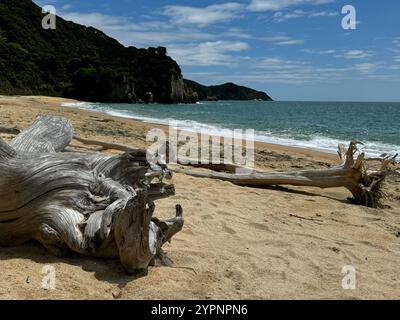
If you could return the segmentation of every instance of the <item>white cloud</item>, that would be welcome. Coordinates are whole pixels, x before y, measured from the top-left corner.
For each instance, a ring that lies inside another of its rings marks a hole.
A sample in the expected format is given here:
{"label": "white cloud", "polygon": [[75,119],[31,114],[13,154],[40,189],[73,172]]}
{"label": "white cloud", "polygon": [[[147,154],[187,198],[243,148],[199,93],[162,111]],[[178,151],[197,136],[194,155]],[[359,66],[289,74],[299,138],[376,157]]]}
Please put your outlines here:
{"label": "white cloud", "polygon": [[165,46],[169,48],[172,44],[177,43],[186,43],[192,41],[209,41],[218,39],[218,35],[198,32],[194,30],[195,31],[188,31],[177,30],[175,31],[167,29],[161,32],[153,30],[143,31],[125,31],[121,30],[108,32],[106,33],[122,42],[124,45],[131,46],[141,47],[158,46]]}
{"label": "white cloud", "polygon": [[306,53],[313,54],[322,55],[335,54],[337,51],[333,49],[324,50],[312,49],[303,49],[302,51]]}
{"label": "white cloud", "polygon": [[396,47],[400,47],[400,38],[395,38],[392,42]]}
{"label": "white cloud", "polygon": [[[88,26],[93,26],[103,31],[108,35],[117,39],[125,45],[129,46],[133,45],[137,47],[162,46],[166,46],[168,50],[168,54],[177,61],[180,65],[191,66],[223,66],[228,67],[236,65],[246,58],[234,54],[248,49],[249,45],[241,40],[245,39],[254,39],[254,36],[248,34],[242,29],[235,27],[220,31],[219,33],[210,33],[204,32],[200,29],[174,25],[166,21],[158,21],[150,20],[142,22],[132,22],[129,18],[125,17],[108,15],[96,12],[90,13],[82,13],[65,11],[60,14],[65,19]],[[291,38],[284,38],[284,40],[291,40]],[[234,41],[238,39],[241,41]]]}
{"label": "white cloud", "polygon": [[398,78],[398,76],[387,74],[370,74],[365,76],[369,77],[368,78],[376,80],[397,80]]}
{"label": "white cloud", "polygon": [[[377,74],[377,72],[383,68],[384,64],[379,62],[373,63],[361,63],[348,66],[343,66],[337,67],[329,65],[321,66],[308,61],[296,61],[287,59],[280,57],[270,57],[259,60],[252,61],[253,65],[253,69],[260,69],[264,70],[264,82],[272,82],[294,84],[298,84],[322,82],[342,81],[347,79],[357,80],[362,79],[366,76],[378,79],[391,79],[393,75]],[[261,75],[258,78],[256,75],[255,83],[257,78],[262,79]]]}
{"label": "white cloud", "polygon": [[276,11],[284,9],[290,7],[304,5],[320,5],[334,2],[336,0],[252,0],[249,6],[249,10],[258,12],[267,11]]}
{"label": "white cloud", "polygon": [[304,40],[298,40],[292,39],[294,40],[290,40],[279,42],[278,41],[277,45],[299,45],[304,44]]}
{"label": "white cloud", "polygon": [[229,37],[241,39],[256,39],[255,37],[244,30],[240,28],[234,27],[232,28],[230,28],[222,33],[221,32],[221,36],[225,37]]}
{"label": "white cloud", "polygon": [[273,20],[277,22],[282,22],[291,19],[299,18],[304,17],[308,14],[305,11],[301,10],[295,10],[291,12],[284,12],[280,11],[276,12],[273,16]]}
{"label": "white cloud", "polygon": [[[116,39],[126,46],[146,47],[153,46],[167,46],[168,48],[173,45],[189,43],[187,44],[215,41],[222,39],[238,39],[245,40],[256,38],[239,28],[231,28],[215,33],[205,32],[201,29],[185,25],[175,25],[168,21],[149,20],[140,22],[133,22],[129,17],[109,15],[97,12],[87,13],[73,12],[66,10],[62,10],[58,14],[65,19],[87,26],[92,26],[103,31],[108,35]],[[233,9],[237,7],[235,3],[228,3],[228,6],[221,5],[217,5],[217,9],[221,7]],[[210,10],[215,6],[211,6],[206,10]]]}
{"label": "white cloud", "polygon": [[369,73],[376,70],[378,67],[378,65],[373,63],[363,63],[359,64],[355,64],[354,66],[356,70],[362,73]]}
{"label": "white cloud", "polygon": [[290,19],[302,18],[306,17],[309,18],[326,17],[330,17],[337,16],[339,12],[327,11],[322,11],[318,12],[314,11],[292,10],[294,11],[277,11],[273,16],[273,21],[278,22],[283,22]]}
{"label": "white cloud", "polygon": [[280,57],[270,57],[262,59],[260,63],[257,63],[256,67],[259,68],[267,69],[272,70],[277,69],[281,70],[296,69],[300,67],[304,67],[306,64],[305,62],[295,62],[290,60],[286,60]]}
{"label": "white cloud", "polygon": [[276,36],[271,36],[262,38],[262,40],[264,40],[270,42],[278,42],[291,40],[292,38],[288,36],[284,35],[274,35]]}
{"label": "white cloud", "polygon": [[72,8],[72,5],[70,4],[66,4],[62,6],[62,10],[68,10]]}
{"label": "white cloud", "polygon": [[38,5],[38,6],[43,7],[47,5],[53,5],[57,4],[58,0],[34,0],[36,1],[32,1]]}
{"label": "white cloud", "polygon": [[[98,12],[88,13],[66,12],[61,12],[59,15],[65,19],[87,26],[92,26],[103,31],[108,35],[116,39],[125,45],[130,46],[144,47],[153,46],[167,46],[171,43],[183,42],[204,41],[218,40],[219,35],[199,31],[188,28],[183,29],[172,26],[170,23],[152,20],[143,22],[133,23],[129,18],[118,16],[106,15]],[[229,36],[234,37],[234,33]]]}
{"label": "white cloud", "polygon": [[229,21],[240,16],[241,13],[248,11],[277,11],[272,18],[276,21],[282,21],[295,18],[306,17],[328,17],[337,16],[339,12],[325,11],[311,11],[307,12],[302,10],[295,10],[291,12],[287,12],[278,11],[286,8],[299,5],[317,5],[329,3],[336,0],[252,0],[249,6],[236,2],[229,2],[221,4],[216,4],[205,7],[182,6],[178,5],[171,5],[164,7],[164,15],[165,15],[171,18],[171,22],[180,25],[195,25],[200,27],[204,27],[213,24]]}
{"label": "white cloud", "polygon": [[371,57],[375,54],[370,53],[372,52],[361,50],[352,50],[336,55],[335,57],[339,58],[350,59],[364,59],[370,57]]}
{"label": "white cloud", "polygon": [[232,66],[240,60],[245,58],[230,55],[229,53],[245,51],[250,48],[247,43],[238,41],[225,41],[221,40],[219,41],[213,41],[197,44],[171,45],[168,49],[169,53],[180,65],[201,66]]}
{"label": "white cloud", "polygon": [[255,79],[248,79],[255,82],[259,81],[262,82],[296,84],[312,83],[324,81],[336,81],[341,79],[345,76],[349,69],[345,68],[323,67],[317,66],[305,61],[296,61],[285,59],[281,57],[269,57],[264,59],[253,61],[253,69],[264,70],[262,71],[257,71],[252,73]]}
{"label": "white cloud", "polygon": [[204,27],[212,24],[224,22],[229,21],[236,17],[241,12],[245,11],[245,6],[242,4],[234,2],[230,2],[222,4],[216,4],[205,7],[200,7],[182,6],[174,5],[166,6],[163,14],[171,18],[171,22],[176,24],[183,25],[195,25],[200,27]]}
{"label": "white cloud", "polygon": [[397,55],[393,56],[393,63],[395,63],[387,67],[388,70],[396,71],[400,70],[400,55]]}
{"label": "white cloud", "polygon": [[333,17],[338,16],[339,13],[334,11],[322,11],[318,12],[313,12],[309,15],[312,17]]}
{"label": "white cloud", "polygon": [[400,64],[394,64],[396,65],[391,65],[386,68],[387,70],[396,71],[400,70]]}
{"label": "white cloud", "polygon": [[129,23],[128,19],[124,17],[114,16],[104,14],[96,12],[90,13],[68,12],[59,12],[60,16],[66,20],[70,21],[87,26],[92,26],[96,28],[107,29],[115,28],[115,27],[119,28],[121,25]]}
{"label": "white cloud", "polygon": [[[264,84],[273,83],[293,85],[297,85],[321,83],[331,83],[349,80],[355,81],[367,78],[379,80],[394,80],[396,77],[390,74],[376,73],[384,67],[384,63],[363,63],[352,65],[336,67],[331,65],[317,65],[309,61],[290,60],[279,56],[271,56],[273,57],[256,58],[240,61],[245,67],[246,72],[230,72],[228,75],[214,71],[210,72],[195,72],[187,75],[200,81],[209,82],[211,78],[213,82],[225,82],[229,81],[252,84],[257,83]],[[398,65],[396,66],[390,66],[389,70],[398,70]]]}
{"label": "white cloud", "polygon": [[278,35],[268,37],[260,38],[260,40],[271,42],[277,45],[297,45],[304,44],[305,41],[301,39],[294,39],[291,37],[284,35]]}

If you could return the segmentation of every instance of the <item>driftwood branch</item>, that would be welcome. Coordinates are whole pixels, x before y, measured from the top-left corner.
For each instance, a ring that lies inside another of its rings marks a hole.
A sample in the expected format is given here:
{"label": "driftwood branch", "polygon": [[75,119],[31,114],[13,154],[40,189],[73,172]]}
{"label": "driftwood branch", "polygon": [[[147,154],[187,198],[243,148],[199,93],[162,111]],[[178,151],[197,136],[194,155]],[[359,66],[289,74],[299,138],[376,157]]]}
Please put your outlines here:
{"label": "driftwood branch", "polygon": [[[233,164],[228,164],[222,163],[218,164],[210,163],[199,163],[197,159],[193,159],[186,157],[179,156],[177,160],[178,160],[177,164],[191,166],[196,168],[200,168],[209,169],[215,171],[236,172],[236,170],[241,168],[240,166]],[[128,151],[133,151],[133,150],[145,152],[144,149],[137,148],[127,145],[122,144],[110,143],[98,140],[88,139],[80,137],[75,135],[73,139],[85,145],[90,145],[97,146],[101,147],[101,151],[107,150]],[[168,152],[167,150],[167,155],[164,156],[164,158],[167,158]]]}
{"label": "driftwood branch", "polygon": [[125,152],[132,151],[136,151],[140,150],[145,152],[144,149],[135,148],[133,147],[121,144],[111,143],[101,141],[97,140],[87,139],[74,135],[73,139],[85,145],[90,145],[99,146],[101,147],[103,151],[108,150],[116,150]]}
{"label": "driftwood branch", "polygon": [[0,133],[6,134],[17,135],[20,133],[20,130],[16,128],[2,127],[0,127]]}
{"label": "driftwood branch", "polygon": [[[308,170],[293,172],[256,172],[249,174],[235,174],[216,172],[200,172],[178,168],[174,169],[174,172],[182,173],[196,177],[216,179],[230,182],[239,186],[258,187],[262,187],[274,185],[282,185],[305,186],[324,188],[345,187],[351,192],[354,198],[353,201],[358,204],[370,207],[379,207],[382,195],[381,188],[387,174],[389,166],[394,162],[394,157],[380,159],[382,163],[380,170],[371,172],[367,170],[366,163],[365,154],[358,151],[357,145],[361,142],[352,142],[347,150],[343,145],[339,145],[339,155],[343,162],[341,166],[333,168],[320,170]],[[354,156],[358,153],[357,157]]]}
{"label": "driftwood branch", "polygon": [[70,142],[73,136],[73,128],[67,120],[56,117],[42,117],[37,118],[31,127],[21,133],[8,145],[0,139],[0,246],[14,246],[33,239],[38,241],[55,255],[63,255],[71,250],[84,255],[99,257],[119,258],[125,269],[132,273],[146,269],[150,265],[171,263],[162,250],[162,245],[183,228],[183,212],[181,207],[177,206],[174,219],[161,220],[154,217],[155,207],[155,200],[174,195],[174,187],[162,181],[171,177],[171,173],[165,165],[148,162],[145,150],[131,150],[115,157],[100,153],[67,153],[61,152]]}
{"label": "driftwood branch", "polygon": [[[373,207],[380,207],[382,194],[381,189],[382,184],[385,179],[391,164],[394,163],[397,156],[383,155],[379,158],[374,158],[366,159],[364,153],[360,152],[357,146],[363,144],[358,141],[353,141],[348,148],[341,144],[338,149],[338,155],[342,162],[341,166],[335,168],[320,170],[309,170],[294,172],[283,173],[279,172],[272,173],[260,172],[255,171],[250,174],[234,174],[239,169],[246,169],[234,164],[202,164],[190,158],[178,157],[178,164],[198,168],[208,169],[216,172],[198,172],[191,170],[176,168],[173,171],[197,177],[217,179],[231,182],[237,185],[255,187],[262,187],[274,185],[283,185],[306,186],[323,188],[344,187],[351,191],[354,197],[352,200],[357,204]],[[129,150],[135,150],[135,148],[124,145],[101,142],[102,141],[84,139],[77,137],[73,137],[77,140],[85,144],[97,145],[105,149],[112,149],[124,151]],[[368,163],[372,161],[381,161],[381,167],[379,171],[368,171]]]}

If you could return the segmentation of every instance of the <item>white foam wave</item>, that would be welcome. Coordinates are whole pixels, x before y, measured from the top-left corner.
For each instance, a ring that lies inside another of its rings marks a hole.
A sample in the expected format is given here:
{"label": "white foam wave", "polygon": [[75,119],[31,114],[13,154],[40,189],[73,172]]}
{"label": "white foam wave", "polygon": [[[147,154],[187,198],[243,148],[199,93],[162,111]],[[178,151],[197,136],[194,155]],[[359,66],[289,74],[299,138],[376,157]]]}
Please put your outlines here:
{"label": "white foam wave", "polygon": [[89,107],[94,104],[86,102],[65,102],[61,104],[63,105],[61,106],[66,107],[75,107],[85,109],[91,108]]}

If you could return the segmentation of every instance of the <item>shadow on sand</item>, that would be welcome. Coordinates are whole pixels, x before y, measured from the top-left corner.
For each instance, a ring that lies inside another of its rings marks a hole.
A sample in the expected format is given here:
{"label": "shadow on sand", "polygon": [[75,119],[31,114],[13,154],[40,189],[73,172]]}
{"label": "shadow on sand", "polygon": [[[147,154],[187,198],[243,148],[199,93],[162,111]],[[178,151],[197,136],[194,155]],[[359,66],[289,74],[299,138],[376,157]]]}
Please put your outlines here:
{"label": "shadow on sand", "polygon": [[46,249],[36,242],[30,242],[24,245],[16,247],[0,247],[0,261],[16,259],[28,259],[40,264],[49,264],[62,263],[80,267],[83,270],[94,274],[95,278],[101,281],[105,281],[111,284],[116,285],[121,289],[125,287],[129,283],[146,275],[147,274],[132,275],[128,274],[123,268],[119,260],[104,259],[100,259],[81,256],[72,252],[66,257],[56,257],[47,252]]}

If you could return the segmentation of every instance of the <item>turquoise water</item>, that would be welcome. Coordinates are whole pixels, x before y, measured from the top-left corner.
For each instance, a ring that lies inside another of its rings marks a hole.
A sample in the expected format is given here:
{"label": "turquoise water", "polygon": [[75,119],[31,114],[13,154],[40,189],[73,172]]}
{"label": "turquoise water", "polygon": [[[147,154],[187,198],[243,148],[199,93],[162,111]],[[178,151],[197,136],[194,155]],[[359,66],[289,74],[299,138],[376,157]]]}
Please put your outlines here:
{"label": "turquoise water", "polygon": [[65,104],[67,106],[75,106],[119,116],[134,118],[149,122],[167,124],[172,120],[177,120],[179,128],[199,131],[205,129],[207,133],[218,134],[223,128],[234,129],[254,129],[256,133],[256,140],[287,145],[305,147],[335,152],[339,143],[347,143],[351,140],[359,140],[366,143],[365,151],[370,155],[377,155],[387,152],[400,152],[400,103],[322,102],[269,102],[247,101],[221,101],[217,102],[205,102],[194,105],[156,105],[105,104],[93,103]]}

